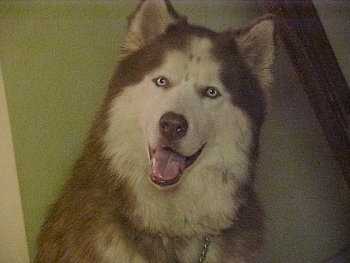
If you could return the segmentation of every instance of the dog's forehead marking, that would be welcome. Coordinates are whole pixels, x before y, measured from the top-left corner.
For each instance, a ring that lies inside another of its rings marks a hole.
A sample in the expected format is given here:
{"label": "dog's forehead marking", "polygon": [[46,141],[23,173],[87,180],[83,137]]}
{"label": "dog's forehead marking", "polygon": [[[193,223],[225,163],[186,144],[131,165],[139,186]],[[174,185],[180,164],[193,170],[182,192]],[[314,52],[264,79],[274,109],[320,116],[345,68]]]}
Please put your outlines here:
{"label": "dog's forehead marking", "polygon": [[172,50],[167,53],[163,67],[164,74],[178,81],[182,80],[185,82],[191,82],[192,86],[204,86],[217,84],[219,81],[219,77],[220,63],[215,58],[212,53],[213,45],[212,41],[210,39],[201,37],[194,37],[190,40],[189,44],[185,50]]}
{"label": "dog's forehead marking", "polygon": [[198,64],[202,58],[207,59],[213,58],[211,54],[211,51],[213,47],[212,41],[207,38],[203,38],[195,37],[191,40],[188,51],[189,55],[189,61],[193,61],[194,57],[196,61]]}

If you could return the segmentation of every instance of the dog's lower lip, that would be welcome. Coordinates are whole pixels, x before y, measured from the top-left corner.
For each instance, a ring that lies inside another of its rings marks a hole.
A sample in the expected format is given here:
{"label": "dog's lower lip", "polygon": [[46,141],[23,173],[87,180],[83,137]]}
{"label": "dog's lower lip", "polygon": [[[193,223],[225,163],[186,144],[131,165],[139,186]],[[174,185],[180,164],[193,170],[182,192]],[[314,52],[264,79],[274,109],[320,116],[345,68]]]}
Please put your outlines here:
{"label": "dog's lower lip", "polygon": [[205,146],[205,143],[196,153],[188,157],[186,157],[185,164],[185,169],[192,165],[196,160],[198,158],[202,151]]}

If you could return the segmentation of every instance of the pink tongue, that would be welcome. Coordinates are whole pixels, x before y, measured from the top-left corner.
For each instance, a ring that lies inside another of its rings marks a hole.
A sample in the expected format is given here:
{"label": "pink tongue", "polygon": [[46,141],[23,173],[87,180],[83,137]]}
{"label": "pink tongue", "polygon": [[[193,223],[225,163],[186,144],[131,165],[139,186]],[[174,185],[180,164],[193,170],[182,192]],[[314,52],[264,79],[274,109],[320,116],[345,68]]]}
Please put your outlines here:
{"label": "pink tongue", "polygon": [[184,170],[186,157],[169,149],[163,148],[155,150],[155,153],[151,157],[151,178],[155,183],[164,184],[169,184],[177,182],[179,178],[182,171]]}

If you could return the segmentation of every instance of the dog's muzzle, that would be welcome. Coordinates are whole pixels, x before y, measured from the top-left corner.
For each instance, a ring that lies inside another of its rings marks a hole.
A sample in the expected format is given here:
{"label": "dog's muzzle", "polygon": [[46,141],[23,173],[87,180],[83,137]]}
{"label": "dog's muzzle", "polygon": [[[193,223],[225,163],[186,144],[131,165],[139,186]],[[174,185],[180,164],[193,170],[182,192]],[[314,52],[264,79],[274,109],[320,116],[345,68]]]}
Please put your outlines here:
{"label": "dog's muzzle", "polygon": [[195,162],[204,147],[204,145],[196,152],[190,156],[186,156],[177,151],[176,150],[182,138],[186,135],[188,128],[188,122],[184,116],[170,111],[163,114],[159,120],[159,132],[161,136],[160,141],[161,146],[156,149],[149,148],[149,153],[151,165],[150,178],[153,183],[162,186],[167,186],[175,184],[179,181],[184,170]]}

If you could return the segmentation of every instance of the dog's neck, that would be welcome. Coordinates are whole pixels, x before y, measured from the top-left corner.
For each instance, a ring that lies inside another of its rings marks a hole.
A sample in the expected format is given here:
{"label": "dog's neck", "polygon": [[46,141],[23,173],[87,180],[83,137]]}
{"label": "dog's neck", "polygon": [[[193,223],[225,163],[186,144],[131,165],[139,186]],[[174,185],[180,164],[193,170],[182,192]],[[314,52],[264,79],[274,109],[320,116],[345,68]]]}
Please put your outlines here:
{"label": "dog's neck", "polygon": [[[176,256],[170,244],[169,238],[166,237],[161,234],[159,234],[160,239],[161,238],[163,245],[165,249],[172,261],[170,262],[173,263],[179,263],[176,258]],[[202,248],[198,257],[198,263],[204,263],[206,258],[209,246],[211,242],[211,240],[209,236],[205,236],[203,241]]]}

